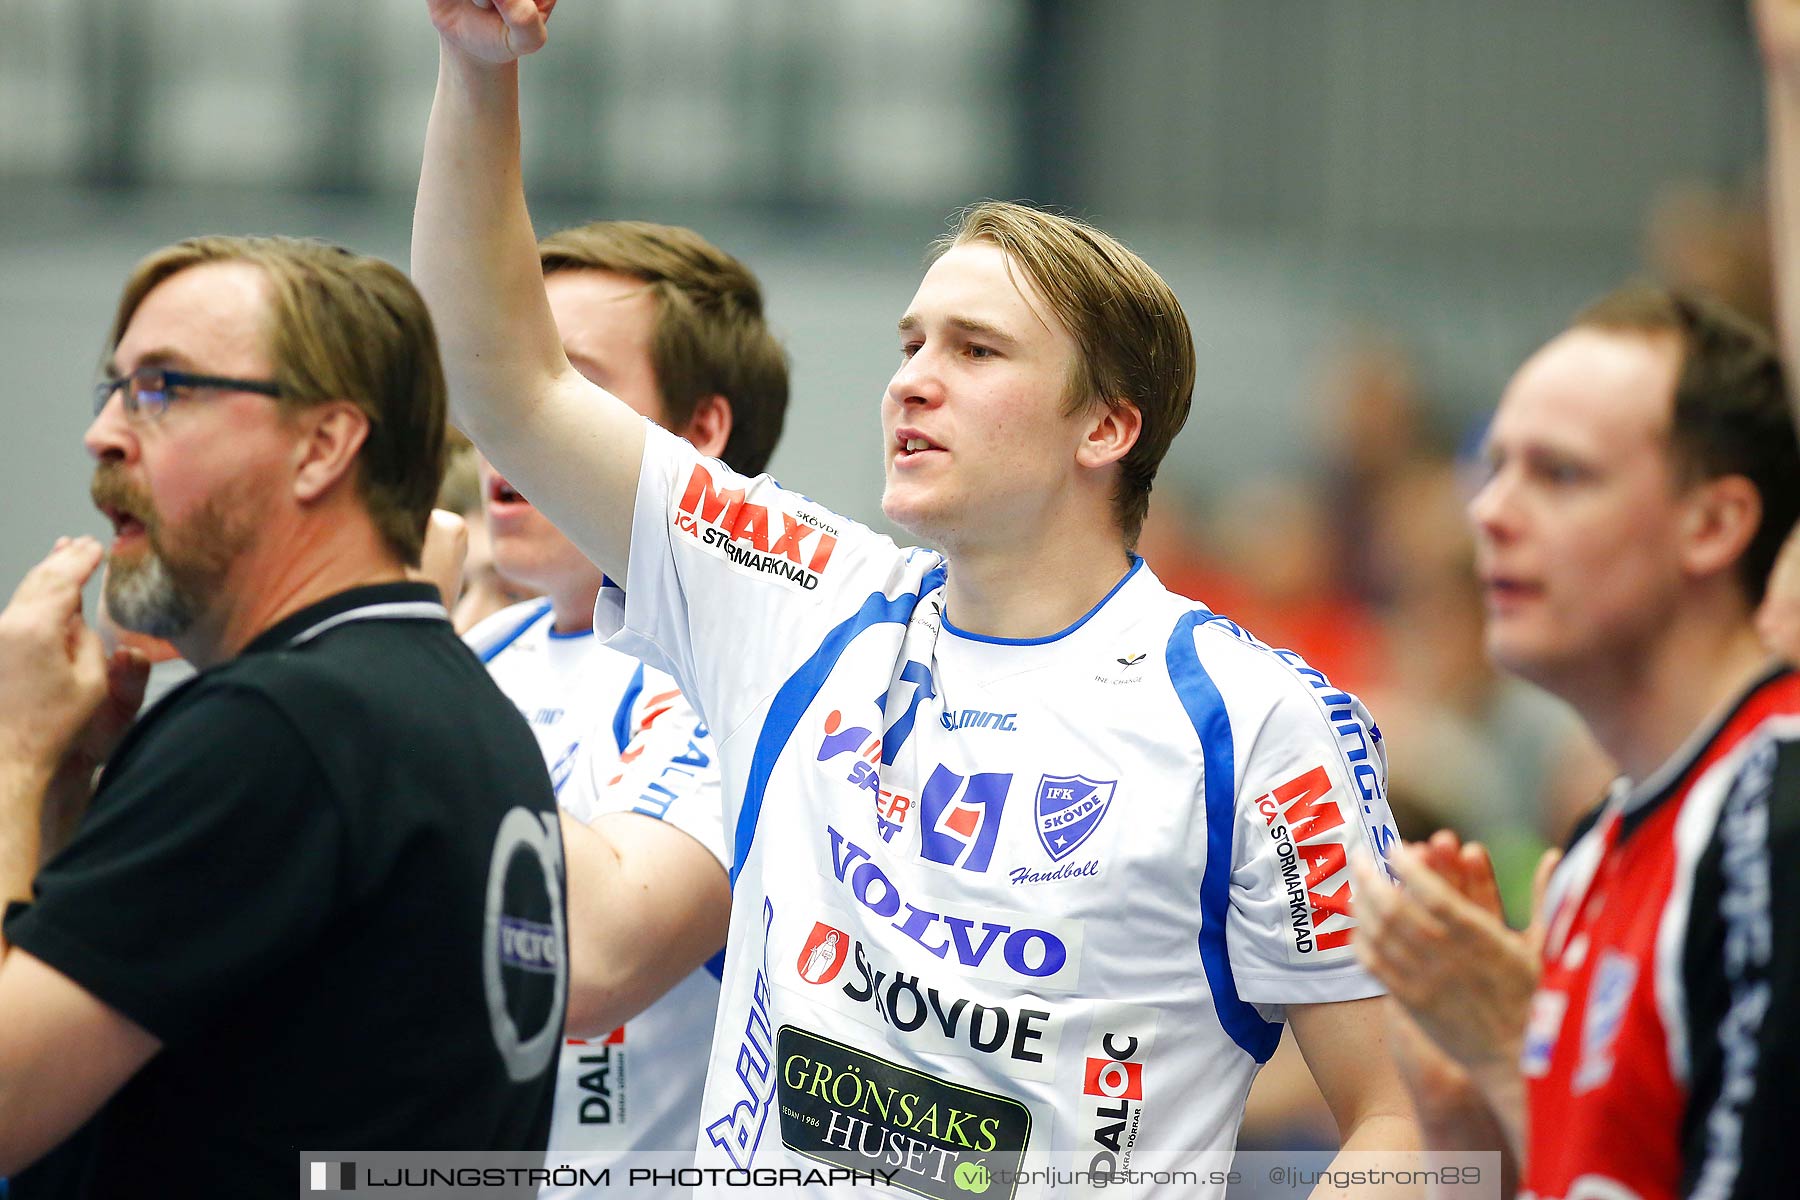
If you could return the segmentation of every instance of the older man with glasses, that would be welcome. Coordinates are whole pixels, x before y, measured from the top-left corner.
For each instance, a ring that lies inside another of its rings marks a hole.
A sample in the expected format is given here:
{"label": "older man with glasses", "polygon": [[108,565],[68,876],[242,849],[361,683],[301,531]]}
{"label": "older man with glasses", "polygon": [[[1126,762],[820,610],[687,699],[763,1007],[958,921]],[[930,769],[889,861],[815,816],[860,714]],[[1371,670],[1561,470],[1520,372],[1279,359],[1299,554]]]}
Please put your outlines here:
{"label": "older man with glasses", "polygon": [[435,337],[420,297],[394,267],[317,243],[213,237],[174,245],[145,259],[125,286],[86,444],[96,463],[92,497],[114,528],[103,594],[121,627],[167,639],[200,671],[132,726],[145,664],[126,650],[108,657],[81,618],[81,589],[104,554],[93,539],[65,539],[25,578],[0,625],[0,900],[13,901],[0,936],[0,1174],[16,1172],[13,1195],[111,1196],[174,1188],[195,1196],[292,1195],[306,1150],[543,1148],[567,990],[561,848],[551,788],[528,727],[454,635],[435,590],[406,580],[420,555],[442,464],[445,396]]}

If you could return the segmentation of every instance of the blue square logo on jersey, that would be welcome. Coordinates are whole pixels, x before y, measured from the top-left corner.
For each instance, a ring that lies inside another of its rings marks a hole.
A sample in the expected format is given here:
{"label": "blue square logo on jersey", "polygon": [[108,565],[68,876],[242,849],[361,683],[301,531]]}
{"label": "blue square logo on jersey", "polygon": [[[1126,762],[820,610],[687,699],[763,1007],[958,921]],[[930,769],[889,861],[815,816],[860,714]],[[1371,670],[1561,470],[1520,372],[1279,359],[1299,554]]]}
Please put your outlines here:
{"label": "blue square logo on jersey", "polygon": [[1095,831],[1107,813],[1116,791],[1117,781],[1097,781],[1078,775],[1065,777],[1045,775],[1041,778],[1035,797],[1036,828],[1041,842],[1052,860],[1060,860],[1079,848]]}

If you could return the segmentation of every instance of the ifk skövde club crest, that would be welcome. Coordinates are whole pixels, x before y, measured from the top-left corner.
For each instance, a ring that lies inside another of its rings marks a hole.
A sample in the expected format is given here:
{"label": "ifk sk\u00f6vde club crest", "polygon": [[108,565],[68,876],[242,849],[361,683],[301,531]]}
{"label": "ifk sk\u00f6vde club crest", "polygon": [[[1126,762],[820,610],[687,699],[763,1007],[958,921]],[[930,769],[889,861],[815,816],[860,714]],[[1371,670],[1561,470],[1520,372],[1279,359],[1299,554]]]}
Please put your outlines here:
{"label": "ifk sk\u00f6vde club crest", "polygon": [[1036,829],[1041,842],[1052,860],[1060,860],[1075,851],[1093,834],[1105,816],[1115,795],[1117,781],[1097,781],[1080,775],[1066,776],[1045,775],[1040,779],[1035,798]]}

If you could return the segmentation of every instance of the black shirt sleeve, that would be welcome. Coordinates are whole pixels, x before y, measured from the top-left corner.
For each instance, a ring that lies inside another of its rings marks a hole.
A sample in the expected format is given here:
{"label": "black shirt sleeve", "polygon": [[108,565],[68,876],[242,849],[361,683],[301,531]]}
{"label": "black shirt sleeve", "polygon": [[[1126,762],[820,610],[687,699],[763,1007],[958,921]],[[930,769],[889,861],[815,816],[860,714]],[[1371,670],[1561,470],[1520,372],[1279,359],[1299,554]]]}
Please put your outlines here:
{"label": "black shirt sleeve", "polygon": [[322,928],[346,856],[343,821],[323,774],[299,730],[258,691],[222,682],[198,688],[135,732],[105,774],[93,805],[69,846],[39,871],[31,907],[8,916],[5,931],[10,943],[38,957],[168,1044],[196,1030]]}
{"label": "black shirt sleeve", "polygon": [[1683,1196],[1727,1200],[1788,1194],[1793,1185],[1792,1130],[1800,1113],[1800,993],[1800,742],[1762,739],[1751,748],[1728,792],[1711,841],[1696,865],[1682,969],[1687,1005],[1690,1087],[1683,1125]]}

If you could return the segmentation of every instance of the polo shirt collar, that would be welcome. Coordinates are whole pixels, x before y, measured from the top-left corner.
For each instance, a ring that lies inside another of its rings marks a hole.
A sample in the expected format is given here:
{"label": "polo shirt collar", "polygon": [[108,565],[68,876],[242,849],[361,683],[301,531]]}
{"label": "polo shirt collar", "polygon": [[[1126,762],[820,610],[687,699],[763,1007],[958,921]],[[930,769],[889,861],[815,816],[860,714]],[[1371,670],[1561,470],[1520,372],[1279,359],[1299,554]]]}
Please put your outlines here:
{"label": "polo shirt collar", "polygon": [[379,619],[427,619],[448,621],[449,617],[433,585],[408,581],[355,587],[326,598],[290,615],[261,633],[243,648],[242,654],[264,652],[302,643],[332,627],[352,621]]}

